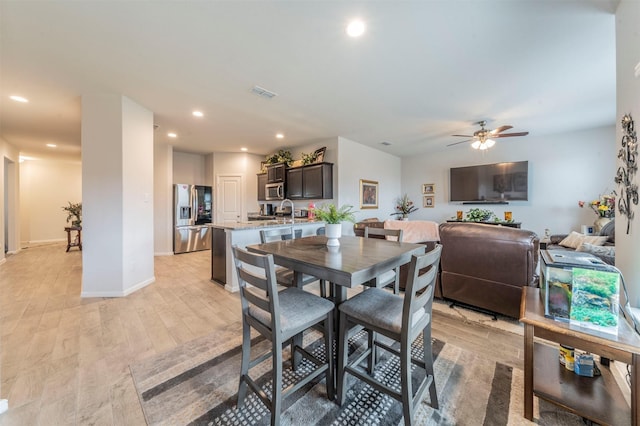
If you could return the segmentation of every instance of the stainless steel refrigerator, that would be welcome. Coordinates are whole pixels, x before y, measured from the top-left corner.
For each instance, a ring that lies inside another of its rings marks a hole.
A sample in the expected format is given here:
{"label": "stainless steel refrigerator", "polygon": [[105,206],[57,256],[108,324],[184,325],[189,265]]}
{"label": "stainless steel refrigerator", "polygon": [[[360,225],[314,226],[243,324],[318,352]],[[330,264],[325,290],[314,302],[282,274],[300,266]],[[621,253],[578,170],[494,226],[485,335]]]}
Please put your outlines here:
{"label": "stainless steel refrigerator", "polygon": [[210,186],[193,185],[185,184],[174,184],[174,254],[211,249],[211,229],[209,225],[212,221],[212,190]]}

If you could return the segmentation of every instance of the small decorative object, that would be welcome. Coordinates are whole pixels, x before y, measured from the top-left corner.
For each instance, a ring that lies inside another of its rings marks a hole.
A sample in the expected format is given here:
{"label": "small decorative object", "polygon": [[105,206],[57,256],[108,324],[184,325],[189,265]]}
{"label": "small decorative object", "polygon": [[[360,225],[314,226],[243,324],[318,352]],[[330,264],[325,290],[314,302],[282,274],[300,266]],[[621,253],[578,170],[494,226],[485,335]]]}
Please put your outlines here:
{"label": "small decorative object", "polygon": [[80,227],[82,222],[81,215],[82,217],[82,203],[74,203],[68,202],[68,205],[61,208],[68,213],[66,220],[68,223],[71,219],[72,227]]}
{"label": "small decorative object", "polygon": [[512,212],[510,211],[505,211],[504,214],[504,220],[507,222],[511,222],[513,220],[512,217]]}
{"label": "small decorative object", "polygon": [[327,238],[327,246],[340,246],[339,238],[341,238],[342,222],[346,221],[355,222],[355,217],[352,205],[344,205],[338,209],[334,204],[325,204],[318,208],[313,208],[312,211],[317,220],[322,221],[326,223],[325,230],[325,234]]}
{"label": "small decorative object", "polygon": [[313,164],[316,160],[317,157],[316,152],[315,152],[307,154],[308,153],[302,153],[301,158],[302,162],[302,166],[303,165]]}
{"label": "small decorative object", "polygon": [[360,209],[378,209],[378,182],[369,180],[360,179]]}
{"label": "small decorative object", "polygon": [[407,194],[404,194],[403,196],[397,199],[395,208],[396,212],[391,214],[391,216],[397,216],[398,218],[407,219],[409,214],[419,209],[415,205],[409,198]]}
{"label": "small decorative object", "polygon": [[459,221],[463,220],[463,211],[457,211],[456,214],[456,220],[460,220]]}
{"label": "small decorative object", "polygon": [[433,184],[423,184],[422,187],[422,193],[426,195],[431,195],[435,194],[435,185]]}
{"label": "small decorative object", "polygon": [[615,212],[615,194],[605,194],[607,195],[602,195],[596,200],[587,203],[583,201],[579,201],[578,204],[581,208],[588,204],[589,206],[598,216],[594,223],[594,232],[599,233],[603,226],[611,220]]}
{"label": "small decorative object", "polygon": [[614,182],[621,186],[621,191],[618,209],[621,214],[627,217],[627,226],[626,233],[630,234],[630,223],[634,216],[632,209],[632,205],[638,205],[639,200],[638,191],[638,185],[633,182],[634,176],[638,169],[637,158],[637,137],[633,119],[629,113],[622,118],[622,125],[623,135],[621,141],[622,146],[618,153],[617,158],[621,160],[623,165],[618,168]]}
{"label": "small decorative object", "polygon": [[431,195],[427,196],[423,196],[423,207],[428,208],[433,208],[435,205],[435,196]]}
{"label": "small decorative object", "polygon": [[490,220],[494,215],[493,211],[478,208],[474,208],[469,210],[466,214],[465,221],[482,222],[486,222]]}

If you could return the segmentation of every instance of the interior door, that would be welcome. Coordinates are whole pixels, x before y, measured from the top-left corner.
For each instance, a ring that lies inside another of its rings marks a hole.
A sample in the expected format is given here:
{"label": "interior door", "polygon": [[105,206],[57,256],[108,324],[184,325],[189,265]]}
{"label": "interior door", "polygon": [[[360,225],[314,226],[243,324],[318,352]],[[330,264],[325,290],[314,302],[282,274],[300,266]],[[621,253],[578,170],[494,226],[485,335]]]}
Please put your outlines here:
{"label": "interior door", "polygon": [[236,175],[219,175],[217,179],[218,200],[217,205],[217,220],[225,222],[225,221],[240,222],[243,215],[243,203],[244,195],[242,190],[243,186],[242,176]]}

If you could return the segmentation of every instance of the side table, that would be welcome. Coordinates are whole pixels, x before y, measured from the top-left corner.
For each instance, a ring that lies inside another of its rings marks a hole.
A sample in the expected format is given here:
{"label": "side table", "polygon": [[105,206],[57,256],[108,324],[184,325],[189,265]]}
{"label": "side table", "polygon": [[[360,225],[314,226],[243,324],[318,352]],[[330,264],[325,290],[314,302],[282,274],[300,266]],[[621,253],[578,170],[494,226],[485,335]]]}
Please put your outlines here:
{"label": "side table", "polygon": [[[638,387],[640,380],[640,337],[620,314],[617,335],[603,333],[544,317],[544,310],[539,288],[523,287],[520,320],[525,325],[524,336],[524,360],[525,364],[524,401],[524,417],[533,421],[533,395],[560,406],[577,415],[603,425],[639,425],[640,394]],[[608,368],[602,364],[600,368],[602,375],[594,378],[580,376],[566,369],[558,362],[558,348],[541,343],[534,343],[534,337],[560,343],[611,359],[618,360],[631,366],[631,408],[627,405],[621,390]]]}
{"label": "side table", "polygon": [[[81,252],[82,250],[82,242],[81,235],[82,227],[77,227],[66,227],[64,228],[67,234],[67,240],[68,244],[67,245],[66,252],[68,252],[71,247],[78,247]],[[76,230],[76,234],[72,243],[71,232]]]}

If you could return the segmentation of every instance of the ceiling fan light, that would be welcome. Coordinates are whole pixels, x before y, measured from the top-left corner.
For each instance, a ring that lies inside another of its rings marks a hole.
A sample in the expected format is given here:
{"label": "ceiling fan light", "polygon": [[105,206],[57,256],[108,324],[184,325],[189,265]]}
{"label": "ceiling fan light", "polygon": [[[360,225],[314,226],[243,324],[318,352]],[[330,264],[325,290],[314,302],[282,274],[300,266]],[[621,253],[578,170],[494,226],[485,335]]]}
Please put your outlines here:
{"label": "ceiling fan light", "polygon": [[471,145],[471,147],[475,149],[479,149],[481,146],[482,145],[480,141],[478,140],[474,141]]}
{"label": "ceiling fan light", "polygon": [[483,143],[481,144],[479,149],[482,150],[487,150],[489,148],[486,143]]}
{"label": "ceiling fan light", "polygon": [[486,144],[487,148],[489,148],[493,147],[495,145],[495,141],[491,139],[487,139],[485,142],[485,146]]}

